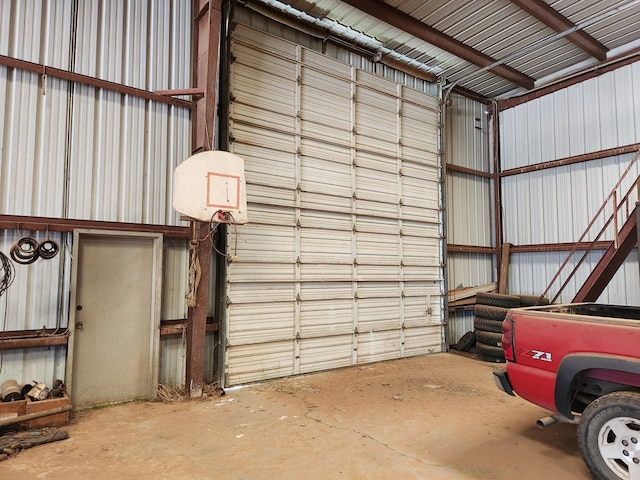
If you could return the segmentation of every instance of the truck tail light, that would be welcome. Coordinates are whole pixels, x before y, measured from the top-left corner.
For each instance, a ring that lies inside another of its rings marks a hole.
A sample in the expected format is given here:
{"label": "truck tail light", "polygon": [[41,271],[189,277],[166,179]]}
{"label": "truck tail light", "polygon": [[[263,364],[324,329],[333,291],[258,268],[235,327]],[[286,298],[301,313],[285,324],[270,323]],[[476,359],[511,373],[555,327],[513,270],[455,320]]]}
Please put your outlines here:
{"label": "truck tail light", "polygon": [[502,324],[502,345],[504,352],[505,360],[515,362],[514,334],[514,320],[507,315],[505,319]]}

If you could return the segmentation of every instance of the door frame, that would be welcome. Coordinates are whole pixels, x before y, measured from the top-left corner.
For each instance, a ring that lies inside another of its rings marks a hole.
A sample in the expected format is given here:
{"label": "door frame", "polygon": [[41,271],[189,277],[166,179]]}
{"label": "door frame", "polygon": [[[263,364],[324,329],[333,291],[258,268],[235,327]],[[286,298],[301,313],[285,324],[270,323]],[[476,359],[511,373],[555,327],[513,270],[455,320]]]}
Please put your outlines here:
{"label": "door frame", "polygon": [[128,231],[115,231],[92,229],[74,229],[73,236],[70,295],[68,328],[69,332],[65,377],[67,391],[72,392],[73,382],[75,327],[77,295],[78,263],[80,244],[83,237],[122,238],[136,238],[145,237],[153,240],[152,253],[153,261],[151,307],[151,316],[149,324],[149,335],[151,336],[150,349],[148,358],[151,366],[147,380],[147,397],[154,400],[157,396],[157,387],[159,371],[159,353],[161,306],[163,237],[162,233],[148,233]]}

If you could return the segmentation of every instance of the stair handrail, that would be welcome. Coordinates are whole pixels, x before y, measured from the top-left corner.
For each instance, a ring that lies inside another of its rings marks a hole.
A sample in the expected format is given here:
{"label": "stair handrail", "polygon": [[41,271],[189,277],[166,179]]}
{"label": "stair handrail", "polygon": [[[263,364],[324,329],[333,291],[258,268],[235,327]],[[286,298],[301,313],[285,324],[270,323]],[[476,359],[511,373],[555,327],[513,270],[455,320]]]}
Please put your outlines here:
{"label": "stair handrail", "polygon": [[[640,156],[640,149],[637,150],[629,164],[612,190],[589,223],[585,230],[572,248],[545,290],[542,296],[546,296],[553,285],[556,281],[587,235],[598,218],[605,209],[612,198],[614,199],[613,212],[596,236],[590,243],[582,256],[556,294],[550,302],[554,303],[574,276],[597,242],[604,233],[611,222],[623,204],[628,203],[628,199],[630,195],[639,185],[640,176],[638,176],[618,205],[617,200],[617,191],[620,185]],[[616,241],[619,232],[615,231]]]}

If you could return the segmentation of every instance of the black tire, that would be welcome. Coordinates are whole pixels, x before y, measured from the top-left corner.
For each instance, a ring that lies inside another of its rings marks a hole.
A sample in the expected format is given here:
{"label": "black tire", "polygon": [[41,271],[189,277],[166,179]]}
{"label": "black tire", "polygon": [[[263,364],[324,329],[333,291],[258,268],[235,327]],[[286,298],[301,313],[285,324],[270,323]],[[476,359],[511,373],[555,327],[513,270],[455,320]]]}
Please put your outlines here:
{"label": "black tire", "polygon": [[504,357],[501,358],[482,355],[478,354],[480,355],[477,355],[478,359],[485,362],[498,363],[506,363],[506,361]]}
{"label": "black tire", "polygon": [[456,350],[466,352],[475,346],[476,340],[476,336],[473,331],[469,331],[462,336],[458,341],[456,345]]}
{"label": "black tire", "polygon": [[480,330],[475,330],[476,341],[481,343],[485,345],[499,347],[501,348],[502,344],[502,333],[487,332]]}
{"label": "black tire", "polygon": [[520,307],[520,298],[515,295],[507,295],[503,294],[491,293],[479,292],[476,296],[476,304],[495,306],[496,307],[511,308]]}
{"label": "black tire", "polygon": [[476,340],[476,353],[481,356],[504,360],[504,352],[502,347],[493,346],[482,343]]}
{"label": "black tire", "polygon": [[474,315],[487,319],[503,321],[509,309],[508,308],[498,307],[486,305],[480,305],[476,304],[474,308]]}
{"label": "black tire", "polygon": [[487,319],[480,317],[475,317],[474,322],[474,328],[476,331],[481,330],[487,332],[502,333],[502,320],[495,320]]}
{"label": "black tire", "polygon": [[[640,393],[630,392],[614,392],[598,398],[587,406],[583,413],[577,431],[578,445],[586,465],[595,478],[609,480],[617,480],[629,478],[631,470],[636,477],[640,469],[640,452],[637,447],[640,437]],[[603,457],[603,452],[608,452],[607,458]]]}
{"label": "black tire", "polygon": [[524,307],[526,306],[547,305],[551,303],[548,297],[539,295],[518,295],[520,299],[520,306]]}

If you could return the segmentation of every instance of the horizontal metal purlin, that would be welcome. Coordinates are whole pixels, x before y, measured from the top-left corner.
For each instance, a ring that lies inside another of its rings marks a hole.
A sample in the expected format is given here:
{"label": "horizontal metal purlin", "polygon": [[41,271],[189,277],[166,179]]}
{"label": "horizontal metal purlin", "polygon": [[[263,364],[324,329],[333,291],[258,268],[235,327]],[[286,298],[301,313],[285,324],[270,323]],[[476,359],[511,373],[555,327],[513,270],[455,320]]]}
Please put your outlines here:
{"label": "horizontal metal purlin", "polygon": [[191,102],[170,97],[163,95],[113,82],[108,81],[85,75],[18,59],[11,57],[0,55],[0,64],[5,66],[65,80],[94,87],[112,91],[136,97],[189,109],[195,108],[195,104]]}
{"label": "horizontal metal purlin", "polygon": [[517,245],[512,245],[510,249],[510,253],[531,253],[554,252],[564,252],[569,251],[576,247],[576,250],[586,250],[590,248],[593,250],[606,250],[611,245],[612,241],[601,241],[593,243],[588,242],[572,243],[535,244]]}
{"label": "horizontal metal purlin", "polygon": [[494,178],[494,174],[487,172],[482,171],[469,168],[451,164],[446,164],[446,171],[452,171],[460,173],[468,174],[473,176],[477,176],[487,178]]}
{"label": "horizontal metal purlin", "polygon": [[37,231],[62,232],[72,232],[76,229],[92,229],[116,231],[130,231],[148,233],[160,233],[167,238],[190,238],[189,228],[185,227],[161,225],[85,220],[66,219],[47,217],[0,215],[0,230],[14,230]]}
{"label": "horizontal metal purlin", "polygon": [[496,247],[491,247],[479,246],[467,245],[447,244],[447,253],[468,253],[491,254],[496,254]]}
{"label": "horizontal metal purlin", "polygon": [[637,62],[640,55],[640,47],[636,49],[592,66],[586,68],[584,72],[578,72],[563,79],[559,79],[556,83],[544,86],[518,97],[509,98],[498,102],[499,112],[526,103],[530,101],[555,92],[598,76],[633,63]]}
{"label": "horizontal metal purlin", "polygon": [[507,170],[499,173],[499,177],[503,177],[516,175],[554,168],[600,159],[636,152],[640,149],[640,143],[636,143],[625,146],[613,148],[566,158]]}

